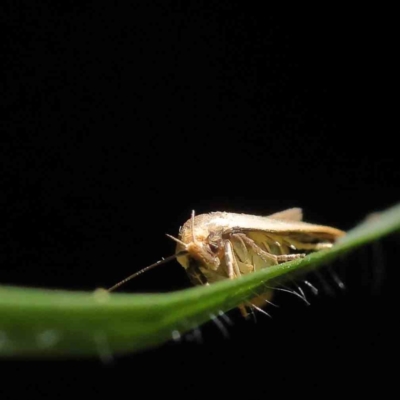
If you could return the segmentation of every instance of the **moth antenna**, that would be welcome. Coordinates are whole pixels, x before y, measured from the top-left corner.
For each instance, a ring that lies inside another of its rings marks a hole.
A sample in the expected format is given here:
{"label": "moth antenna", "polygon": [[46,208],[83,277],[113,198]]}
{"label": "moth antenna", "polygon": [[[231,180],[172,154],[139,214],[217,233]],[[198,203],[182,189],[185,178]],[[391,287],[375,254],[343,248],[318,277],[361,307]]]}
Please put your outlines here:
{"label": "moth antenna", "polygon": [[171,235],[167,234],[165,235],[168,237],[179,244],[186,248],[187,246],[187,244],[186,244],[180,240]]}
{"label": "moth antenna", "polygon": [[122,285],[134,278],[156,267],[157,266],[164,264],[170,261],[188,253],[186,250],[177,253],[161,260],[157,261],[157,262],[146,267],[134,273],[116,284],[107,290],[109,292],[113,291]]}
{"label": "moth antenna", "polygon": [[196,243],[195,232],[194,234],[195,220],[195,210],[192,210],[191,217],[191,221],[192,235],[192,239],[193,243]]}

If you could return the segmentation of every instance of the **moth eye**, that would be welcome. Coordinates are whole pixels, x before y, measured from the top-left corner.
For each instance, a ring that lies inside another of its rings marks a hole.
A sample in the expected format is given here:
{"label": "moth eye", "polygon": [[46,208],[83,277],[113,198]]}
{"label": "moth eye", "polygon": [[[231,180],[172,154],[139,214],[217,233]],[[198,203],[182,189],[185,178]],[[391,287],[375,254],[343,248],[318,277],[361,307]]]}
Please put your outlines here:
{"label": "moth eye", "polygon": [[217,245],[213,243],[209,243],[209,246],[210,248],[213,253],[217,253],[219,248],[218,247]]}

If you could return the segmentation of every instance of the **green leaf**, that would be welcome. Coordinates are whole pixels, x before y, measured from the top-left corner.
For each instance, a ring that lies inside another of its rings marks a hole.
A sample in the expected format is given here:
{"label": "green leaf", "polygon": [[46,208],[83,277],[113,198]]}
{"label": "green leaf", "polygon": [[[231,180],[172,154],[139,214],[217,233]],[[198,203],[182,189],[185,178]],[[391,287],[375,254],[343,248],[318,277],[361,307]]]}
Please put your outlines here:
{"label": "green leaf", "polygon": [[265,292],[265,284],[271,285],[293,274],[303,273],[330,262],[346,253],[400,229],[400,204],[368,219],[353,229],[331,249],[310,254],[305,258],[282,264],[231,281],[227,280],[210,285],[164,294],[129,294],[109,293],[103,290],[92,292],[79,292],[55,290],[44,290],[16,287],[0,286],[0,356],[30,356],[34,357],[55,356],[100,356],[106,359],[115,353],[128,353],[160,344],[169,340],[172,336],[181,334],[206,321],[220,310],[226,311],[237,306],[257,293]]}

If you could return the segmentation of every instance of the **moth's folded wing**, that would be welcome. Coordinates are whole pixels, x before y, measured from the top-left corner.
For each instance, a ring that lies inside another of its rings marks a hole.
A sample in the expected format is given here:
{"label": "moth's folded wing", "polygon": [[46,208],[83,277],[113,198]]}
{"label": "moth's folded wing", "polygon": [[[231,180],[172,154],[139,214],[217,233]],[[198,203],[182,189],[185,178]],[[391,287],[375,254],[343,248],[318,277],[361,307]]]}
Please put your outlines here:
{"label": "moth's folded wing", "polygon": [[[247,230],[243,231],[247,236],[253,240],[256,244],[262,248],[266,248],[269,253],[277,255],[293,253],[292,249],[312,249],[308,244],[327,243],[334,243],[337,239],[345,234],[345,232],[335,228],[313,225],[313,229],[302,229],[301,225],[297,229],[282,231],[277,230],[273,231]],[[300,244],[307,244],[307,246],[303,246]]]}
{"label": "moth's folded wing", "polygon": [[278,220],[291,221],[302,221],[303,215],[302,209],[300,208],[292,208],[279,212],[270,215],[266,217]]}

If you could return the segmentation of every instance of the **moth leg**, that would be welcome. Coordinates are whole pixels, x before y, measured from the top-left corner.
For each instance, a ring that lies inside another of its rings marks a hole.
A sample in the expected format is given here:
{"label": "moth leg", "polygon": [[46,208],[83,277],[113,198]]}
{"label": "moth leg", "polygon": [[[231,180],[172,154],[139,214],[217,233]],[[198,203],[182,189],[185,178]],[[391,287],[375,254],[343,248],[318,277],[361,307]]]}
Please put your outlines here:
{"label": "moth leg", "polygon": [[292,254],[278,255],[276,256],[278,263],[282,263],[286,262],[300,258],[303,258],[307,255],[304,253],[298,253],[296,254]]}
{"label": "moth leg", "polygon": [[[233,249],[232,243],[226,239],[224,248],[225,252],[225,260],[228,270],[228,275],[230,279],[234,279],[235,275],[238,277],[242,275]],[[237,306],[242,316],[247,319],[249,315],[248,308],[249,307],[244,304]],[[243,250],[244,256],[247,262],[249,262],[247,249],[245,243],[239,235],[235,237],[240,243],[242,247],[243,245]]]}
{"label": "moth leg", "polygon": [[[280,237],[278,237],[275,235],[268,235],[269,239],[270,239],[272,244],[276,246],[280,254],[280,255],[284,255],[289,254],[289,247],[286,243],[285,240]],[[267,243],[263,243],[269,253],[274,254],[270,247]]]}
{"label": "moth leg", "polygon": [[248,249],[248,247],[240,237],[236,236],[230,236],[236,263],[242,276],[255,271],[255,266],[254,261],[250,259]]}
{"label": "moth leg", "polygon": [[238,239],[242,252],[242,254],[238,254],[238,252],[236,252],[236,254],[240,261],[246,264],[249,264],[250,262],[248,253],[247,248],[244,242],[240,236],[238,235],[233,238]]}
{"label": "moth leg", "polygon": [[197,265],[196,263],[192,262],[187,269],[187,274],[192,284],[197,285],[208,285],[208,280]]}
{"label": "moth leg", "polygon": [[271,253],[271,250],[269,244],[267,242],[263,242],[263,244],[265,247],[267,251],[267,252]]}
{"label": "moth leg", "polygon": [[258,246],[255,242],[246,235],[244,234],[237,233],[232,235],[236,238],[240,237],[243,241],[245,243],[251,247],[254,251],[256,254],[265,259],[268,259],[274,261],[277,265],[277,256],[265,251]]}
{"label": "moth leg", "polygon": [[242,315],[242,318],[243,316],[246,320],[248,318],[249,314],[247,310],[247,309],[246,305],[242,304],[238,306],[238,308],[240,311]]}
{"label": "moth leg", "polygon": [[285,241],[289,246],[290,247],[295,250],[308,250],[315,251],[332,248],[333,244],[331,243],[307,243],[294,240],[290,238],[286,238]]}
{"label": "moth leg", "polygon": [[[284,250],[281,242],[277,240],[275,240],[275,244],[278,248],[281,255],[285,255],[286,254]],[[288,251],[287,252],[288,254]]]}
{"label": "moth leg", "polygon": [[229,279],[233,279],[237,277],[241,276],[241,274],[234,254],[232,245],[230,241],[226,240],[224,244],[224,248],[225,260]]}
{"label": "moth leg", "polygon": [[255,252],[257,254],[265,259],[273,260],[276,264],[285,262],[299,258],[302,258],[306,255],[301,253],[297,254],[291,254],[275,255],[267,252],[262,249],[251,239],[246,235],[244,234],[236,233],[238,234],[234,234],[234,236],[240,236],[246,244],[248,244]]}

